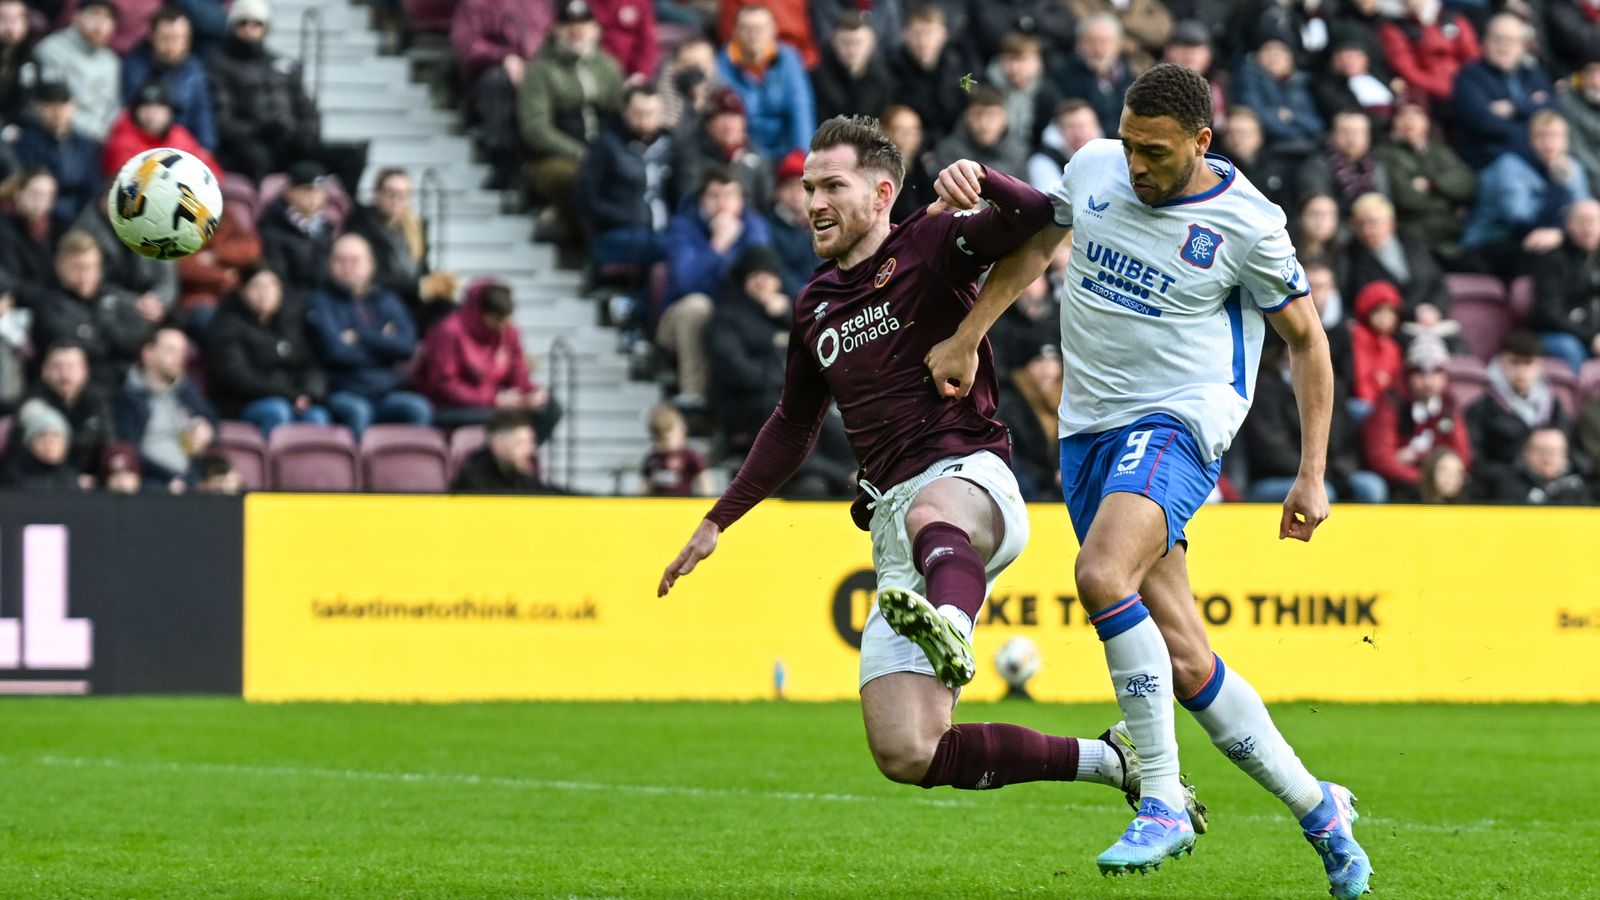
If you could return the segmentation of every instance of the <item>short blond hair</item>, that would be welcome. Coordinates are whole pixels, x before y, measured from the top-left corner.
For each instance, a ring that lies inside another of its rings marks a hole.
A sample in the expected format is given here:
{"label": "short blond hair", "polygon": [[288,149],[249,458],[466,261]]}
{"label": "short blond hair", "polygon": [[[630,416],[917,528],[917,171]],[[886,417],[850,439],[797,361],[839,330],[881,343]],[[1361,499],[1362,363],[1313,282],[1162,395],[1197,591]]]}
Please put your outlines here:
{"label": "short blond hair", "polygon": [[1373,213],[1381,214],[1390,219],[1395,218],[1395,208],[1388,198],[1378,192],[1369,192],[1358,197],[1351,205],[1351,217]]}

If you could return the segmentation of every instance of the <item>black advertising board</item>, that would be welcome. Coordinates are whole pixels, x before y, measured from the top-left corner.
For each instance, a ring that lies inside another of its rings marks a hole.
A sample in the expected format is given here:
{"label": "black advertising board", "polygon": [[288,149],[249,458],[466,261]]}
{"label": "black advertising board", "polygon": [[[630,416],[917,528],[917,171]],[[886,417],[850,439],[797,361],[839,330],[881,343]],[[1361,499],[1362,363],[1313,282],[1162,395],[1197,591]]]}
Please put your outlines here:
{"label": "black advertising board", "polygon": [[242,663],[243,502],[238,498],[0,492],[0,693],[227,693],[240,694]]}

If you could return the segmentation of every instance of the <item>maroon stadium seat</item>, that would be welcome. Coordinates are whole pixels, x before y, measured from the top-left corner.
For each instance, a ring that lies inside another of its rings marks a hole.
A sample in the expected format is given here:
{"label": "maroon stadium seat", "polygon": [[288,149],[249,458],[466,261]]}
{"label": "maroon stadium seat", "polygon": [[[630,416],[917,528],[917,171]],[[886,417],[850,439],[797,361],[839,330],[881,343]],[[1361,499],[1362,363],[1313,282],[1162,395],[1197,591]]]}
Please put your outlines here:
{"label": "maroon stadium seat", "polygon": [[1545,375],[1558,399],[1569,415],[1575,415],[1579,407],[1579,396],[1578,381],[1565,361],[1554,357],[1544,357],[1542,361]]}
{"label": "maroon stadium seat", "polygon": [[1487,390],[1486,367],[1482,361],[1474,357],[1451,357],[1446,363],[1445,370],[1450,379],[1449,392],[1459,409],[1464,410],[1474,402]]}
{"label": "maroon stadium seat", "polygon": [[448,486],[448,457],[443,436],[435,429],[425,426],[391,424],[371,426],[364,432],[361,443],[361,453],[364,483],[368,490],[387,492],[444,492]]}
{"label": "maroon stadium seat", "polygon": [[303,423],[291,423],[275,427],[269,441],[271,481],[274,489],[292,491],[353,491],[359,489],[359,483],[356,448],[348,430],[340,426],[326,426]]}
{"label": "maroon stadium seat", "polygon": [[466,426],[455,429],[450,437],[450,476],[452,481],[460,470],[466,459],[483,446],[486,441],[486,429],[482,426]]}
{"label": "maroon stadium seat", "polygon": [[1578,377],[1580,400],[1585,404],[1597,397],[1600,397],[1600,358],[1585,360]]}
{"label": "maroon stadium seat", "polygon": [[1527,322],[1535,299],[1534,280],[1532,275],[1520,277],[1511,282],[1508,294],[1508,301],[1514,323],[1519,326]]}
{"label": "maroon stadium seat", "polygon": [[224,199],[224,211],[237,210],[244,214],[240,219],[249,221],[253,230],[260,204],[256,188],[252,181],[245,175],[230,172],[225,175],[221,185],[221,192]]}
{"label": "maroon stadium seat", "polygon": [[405,0],[404,6],[408,22],[414,31],[445,33],[450,30],[454,0]]}
{"label": "maroon stadium seat", "polygon": [[1462,331],[1462,338],[1470,352],[1480,360],[1487,361],[1498,352],[1505,336],[1512,328],[1512,318],[1509,305],[1502,301],[1490,302],[1472,299],[1455,300],[1450,317],[1460,324]]}
{"label": "maroon stadium seat", "polygon": [[1458,302],[1463,300],[1484,302],[1503,303],[1507,302],[1507,293],[1505,284],[1497,278],[1489,275],[1461,273],[1451,273],[1446,275],[1447,289],[1453,301]]}
{"label": "maroon stadium seat", "polygon": [[0,417],[0,454],[3,454],[7,447],[13,430],[13,417],[9,416]]}
{"label": "maroon stadium seat", "polygon": [[226,420],[221,422],[214,446],[216,452],[228,459],[240,476],[245,490],[252,491],[265,489],[268,485],[268,458],[267,445],[256,425],[247,422]]}

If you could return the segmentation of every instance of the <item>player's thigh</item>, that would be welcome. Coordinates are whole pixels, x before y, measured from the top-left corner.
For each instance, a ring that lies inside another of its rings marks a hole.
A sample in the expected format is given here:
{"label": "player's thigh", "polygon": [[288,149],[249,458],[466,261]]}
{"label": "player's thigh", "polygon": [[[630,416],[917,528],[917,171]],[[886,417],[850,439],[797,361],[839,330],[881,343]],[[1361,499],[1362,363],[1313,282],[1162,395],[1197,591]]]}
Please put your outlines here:
{"label": "player's thigh", "polygon": [[1181,543],[1174,546],[1168,554],[1157,562],[1145,576],[1140,586],[1143,602],[1162,633],[1172,659],[1175,687],[1179,696],[1191,696],[1202,688],[1211,671],[1212,656],[1204,624],[1194,600],[1187,570],[1185,545]]}
{"label": "player's thigh", "polygon": [[1146,575],[1167,550],[1167,515],[1160,505],[1143,495],[1119,491],[1107,494],[1103,497],[1080,550],[1075,567],[1075,578],[1081,601],[1091,613],[1098,612],[1138,590]]}
{"label": "player's thigh", "polygon": [[911,672],[894,672],[871,680],[861,687],[862,712],[869,746],[878,765],[889,777],[904,776],[897,780],[917,780],[925,770],[941,738],[951,725],[955,693],[930,675]]}

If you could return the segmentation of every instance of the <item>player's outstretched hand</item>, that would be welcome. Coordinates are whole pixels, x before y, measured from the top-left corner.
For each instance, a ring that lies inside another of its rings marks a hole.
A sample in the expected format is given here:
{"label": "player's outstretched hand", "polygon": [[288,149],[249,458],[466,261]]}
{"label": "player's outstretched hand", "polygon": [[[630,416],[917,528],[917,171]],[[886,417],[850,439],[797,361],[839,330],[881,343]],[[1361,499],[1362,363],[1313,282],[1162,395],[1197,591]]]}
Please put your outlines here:
{"label": "player's outstretched hand", "polygon": [[689,574],[699,562],[712,554],[716,548],[720,531],[719,526],[708,520],[702,520],[693,535],[676,557],[667,567],[658,586],[658,597],[666,596],[679,577]]}
{"label": "player's outstretched hand", "polygon": [[1279,539],[1291,538],[1302,541],[1309,541],[1315,530],[1330,514],[1326,488],[1321,479],[1297,478],[1284,502]]}
{"label": "player's outstretched hand", "polygon": [[941,203],[946,207],[958,210],[973,209],[980,201],[981,182],[987,173],[982,164],[966,159],[960,159],[940,171],[934,186],[940,200],[928,208],[930,213],[939,211],[933,207]]}
{"label": "player's outstretched hand", "polygon": [[923,360],[929,370],[936,389],[942,397],[957,399],[966,397],[974,385],[979,365],[977,347],[957,336],[953,336],[933,346]]}

